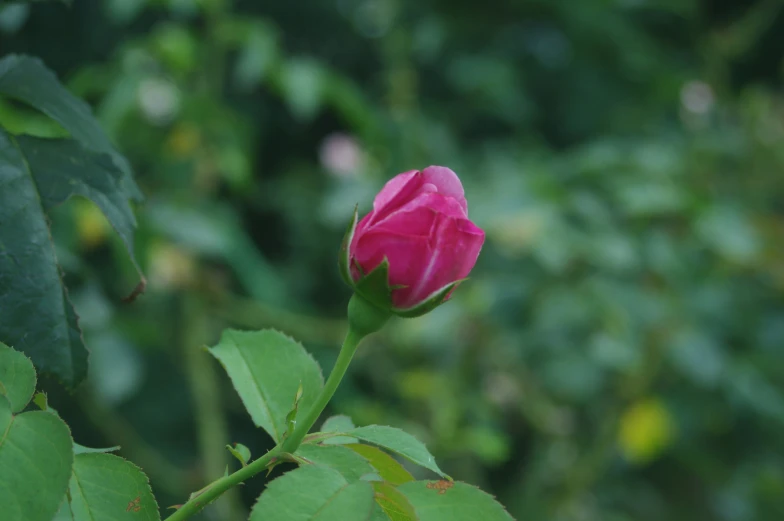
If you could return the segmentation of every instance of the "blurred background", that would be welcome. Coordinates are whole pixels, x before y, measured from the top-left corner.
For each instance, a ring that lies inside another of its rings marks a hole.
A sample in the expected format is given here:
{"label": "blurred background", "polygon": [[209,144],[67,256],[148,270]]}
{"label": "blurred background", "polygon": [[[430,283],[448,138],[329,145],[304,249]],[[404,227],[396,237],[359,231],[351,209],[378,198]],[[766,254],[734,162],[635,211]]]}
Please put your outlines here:
{"label": "blurred background", "polygon": [[[472,219],[487,232],[487,243],[471,278],[448,304],[420,319],[396,320],[365,343],[329,410],[351,415],[357,424],[384,423],[404,428],[425,441],[448,474],[492,492],[519,521],[784,520],[784,36],[784,2],[777,0],[493,0],[326,0],[306,2],[255,2],[248,0],[76,0],[0,5],[0,52],[39,55],[77,96],[85,98],[134,168],[147,200],[138,209],[137,255],[149,280],[147,292],[132,305],[120,302],[138,282],[121,246],[95,205],[73,199],[53,219],[53,233],[91,353],[90,380],[73,394],[43,382],[80,444],[123,447],[121,453],[146,471],[163,510],[223,473],[229,458],[225,443],[246,443],[256,456],[272,446],[264,432],[254,428],[224,373],[199,346],[214,344],[223,328],[278,328],[301,340],[328,372],[336,357],[349,293],[335,268],[338,245],[356,202],[364,213],[384,181],[402,171],[446,164],[464,179]],[[0,124],[14,131],[52,137],[64,133],[55,123],[19,105],[1,102]],[[218,502],[201,520],[243,520],[265,481],[258,477]]]}

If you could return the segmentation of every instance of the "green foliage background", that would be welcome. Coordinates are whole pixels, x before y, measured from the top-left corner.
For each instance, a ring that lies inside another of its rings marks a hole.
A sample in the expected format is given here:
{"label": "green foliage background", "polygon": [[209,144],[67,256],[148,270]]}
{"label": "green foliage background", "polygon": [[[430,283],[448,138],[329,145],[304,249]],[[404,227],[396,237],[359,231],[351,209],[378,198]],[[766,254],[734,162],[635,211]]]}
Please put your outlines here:
{"label": "green foliage background", "polygon": [[[285,2],[154,0],[0,5],[0,52],[39,55],[75,94],[87,100],[121,152],[129,158],[147,200],[137,208],[136,254],[149,282],[146,294],[130,305],[120,301],[139,281],[120,241],[93,204],[76,199],[55,212],[52,232],[91,355],[88,382],[71,396],[52,380],[42,382],[79,443],[90,446],[122,445],[120,454],[145,469],[162,507],[177,503],[225,470],[228,443],[239,442],[260,455],[272,442],[253,426],[224,373],[196,348],[215,344],[222,329],[276,327],[303,341],[326,369],[336,358],[348,294],[335,267],[338,244],[357,201],[365,212],[376,190],[396,172],[438,164],[452,167],[465,182],[472,218],[487,231],[487,244],[475,271],[453,301],[423,318],[396,321],[365,344],[331,407],[362,425],[381,423],[401,427],[426,442],[446,473],[493,493],[518,520],[780,520],[784,514],[784,165],[784,4],[777,0],[587,0],[451,1],[352,0]],[[0,123],[11,131],[48,137],[67,135],[62,128],[22,105],[2,100]],[[203,519],[244,520],[264,481],[257,478],[201,515]]]}

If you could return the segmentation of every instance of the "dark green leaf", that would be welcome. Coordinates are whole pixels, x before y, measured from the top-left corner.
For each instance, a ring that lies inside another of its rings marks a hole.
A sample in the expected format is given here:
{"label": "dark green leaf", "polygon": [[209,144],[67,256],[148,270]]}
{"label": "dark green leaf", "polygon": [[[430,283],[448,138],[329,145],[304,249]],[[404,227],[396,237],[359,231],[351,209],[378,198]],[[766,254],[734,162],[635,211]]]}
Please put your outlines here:
{"label": "dark green leaf", "polygon": [[81,195],[94,201],[106,215],[123,240],[132,258],[134,218],[127,199],[120,189],[121,173],[106,155],[90,152],[73,140],[49,140],[27,137],[12,138],[0,129],[0,307],[4,312],[0,319],[0,338],[28,355],[39,370],[55,374],[67,385],[73,387],[85,377],[87,365],[87,354],[75,314],[60,274],[45,213],[74,195]]}
{"label": "dark green leaf", "polygon": [[398,462],[388,454],[374,446],[361,444],[352,444],[346,446],[359,454],[369,462],[378,473],[383,480],[393,485],[397,485],[414,480],[413,476]]}
{"label": "dark green leaf", "polygon": [[306,463],[318,464],[329,467],[338,471],[350,482],[356,481],[366,474],[373,473],[374,469],[368,461],[359,454],[344,446],[332,445],[315,445],[307,444],[302,446],[296,451],[295,456],[304,459]]}
{"label": "dark green leaf", "polygon": [[68,428],[62,420],[55,415],[40,411],[28,412],[13,416],[10,403],[5,397],[0,396],[0,448],[0,516],[3,520],[38,521],[51,521],[57,512],[67,489],[73,461],[72,442]]}
{"label": "dark green leaf", "polygon": [[281,440],[287,426],[286,419],[301,383],[303,390],[299,408],[300,415],[311,407],[323,386],[323,378],[319,366],[298,342],[277,331],[269,330],[250,332],[225,330],[221,338],[220,343],[209,350],[224,366],[251,417],[256,425],[263,428],[277,441]]}
{"label": "dark green leaf", "polygon": [[83,101],[74,96],[61,84],[57,78],[43,63],[40,59],[22,55],[9,55],[0,60],[0,93],[27,103],[44,113],[62,125],[77,140],[84,146],[95,151],[109,154],[116,165],[122,172],[121,184],[124,195],[135,200],[142,200],[141,192],[133,179],[130,166],[125,158],[117,151],[92,114],[89,106]]}
{"label": "dark green leaf", "polygon": [[121,189],[122,174],[112,162],[109,156],[91,152],[73,140],[63,139],[44,139],[27,136],[18,136],[15,141],[28,163],[29,168],[35,181],[44,209],[48,211],[74,196],[81,196],[91,200],[101,209],[122,240],[134,265],[140,271],[133,254],[133,237],[136,221],[127,196]]}
{"label": "dark green leaf", "polygon": [[326,467],[315,465],[306,465],[285,474],[268,485],[251,512],[250,521],[367,521],[373,505],[373,490],[370,482],[358,481],[350,484],[339,472]]}
{"label": "dark green leaf", "polygon": [[138,467],[120,457],[109,454],[90,453],[92,454],[78,454],[75,458],[69,487],[73,517],[74,521],[159,521],[160,517],[157,504],[152,494],[147,477]]}
{"label": "dark green leaf", "polygon": [[413,507],[419,521],[475,521],[480,519],[484,521],[514,521],[507,511],[493,497],[470,485],[461,482],[441,481],[416,481],[401,485],[398,489],[408,500]]}
{"label": "dark green leaf", "polygon": [[12,412],[21,411],[27,404],[34,393],[36,382],[36,375],[31,361],[24,355],[0,342],[0,395],[4,395],[10,403]]}

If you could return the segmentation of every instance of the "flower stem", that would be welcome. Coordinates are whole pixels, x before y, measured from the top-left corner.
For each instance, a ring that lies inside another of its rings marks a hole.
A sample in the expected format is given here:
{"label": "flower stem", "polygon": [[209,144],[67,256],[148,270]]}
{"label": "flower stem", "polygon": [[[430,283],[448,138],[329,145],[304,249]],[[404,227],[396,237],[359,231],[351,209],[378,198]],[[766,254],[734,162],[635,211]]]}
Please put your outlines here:
{"label": "flower stem", "polygon": [[297,421],[295,429],[282,444],[282,453],[294,453],[329,402],[346,372],[362,337],[357,334],[353,329],[349,329],[336,362],[317,400],[307,413],[303,419]]}
{"label": "flower stem", "polygon": [[[221,406],[217,369],[214,359],[201,347],[209,341],[211,330],[204,299],[199,295],[185,295],[182,301],[182,326],[183,344],[181,348],[185,362],[184,367],[188,377],[194,412],[197,439],[203,467],[200,478],[222,475],[228,462],[229,454],[224,448],[229,439],[228,429],[225,413]],[[213,507],[218,518],[225,520],[247,519],[247,514],[236,490],[228,491]]]}
{"label": "flower stem", "polygon": [[179,521],[187,519],[201,511],[206,505],[214,500],[227,490],[250,478],[268,467],[275,457],[282,452],[279,444],[263,456],[257,459],[233,473],[223,477],[214,482],[203,492],[197,496],[190,499],[175,512],[165,520],[167,521]]}
{"label": "flower stem", "polygon": [[[355,327],[350,327],[347,334],[334,367],[315,403],[307,412],[301,420],[297,420],[297,424],[293,432],[285,439],[264,455],[233,473],[216,480],[197,496],[190,499],[169,517],[165,521],[180,521],[190,518],[230,488],[235,486],[257,474],[268,467],[278,457],[295,452],[304,438],[315,423],[332,397],[344,375],[360,342],[368,332],[358,333]],[[377,326],[382,326],[384,321]]]}

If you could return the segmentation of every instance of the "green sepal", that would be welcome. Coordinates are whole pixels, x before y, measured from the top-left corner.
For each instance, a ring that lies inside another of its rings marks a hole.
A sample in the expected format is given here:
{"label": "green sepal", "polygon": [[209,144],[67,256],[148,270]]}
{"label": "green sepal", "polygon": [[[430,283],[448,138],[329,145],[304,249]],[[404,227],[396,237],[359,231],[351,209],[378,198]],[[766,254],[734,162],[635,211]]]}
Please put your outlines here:
{"label": "green sepal", "polygon": [[448,284],[442,288],[435,291],[423,301],[416,305],[410,308],[392,308],[391,311],[396,315],[407,318],[414,318],[428,313],[440,305],[444,303],[447,296],[456,286],[468,279],[462,279]]}
{"label": "green sepal", "polygon": [[338,262],[339,269],[341,276],[346,284],[353,288],[354,286],[354,282],[350,270],[350,246],[353,239],[358,221],[358,205],[356,205],[353,214],[352,218],[342,239]]}
{"label": "green sepal", "polygon": [[368,302],[383,310],[390,310],[392,307],[392,302],[391,289],[388,282],[389,262],[385,256],[383,261],[369,273],[354,284],[355,291]]}
{"label": "green sepal", "polygon": [[349,325],[349,334],[360,339],[379,330],[388,321],[392,314],[388,305],[383,308],[366,300],[359,292],[355,292],[350,299],[347,310],[347,317]]}

